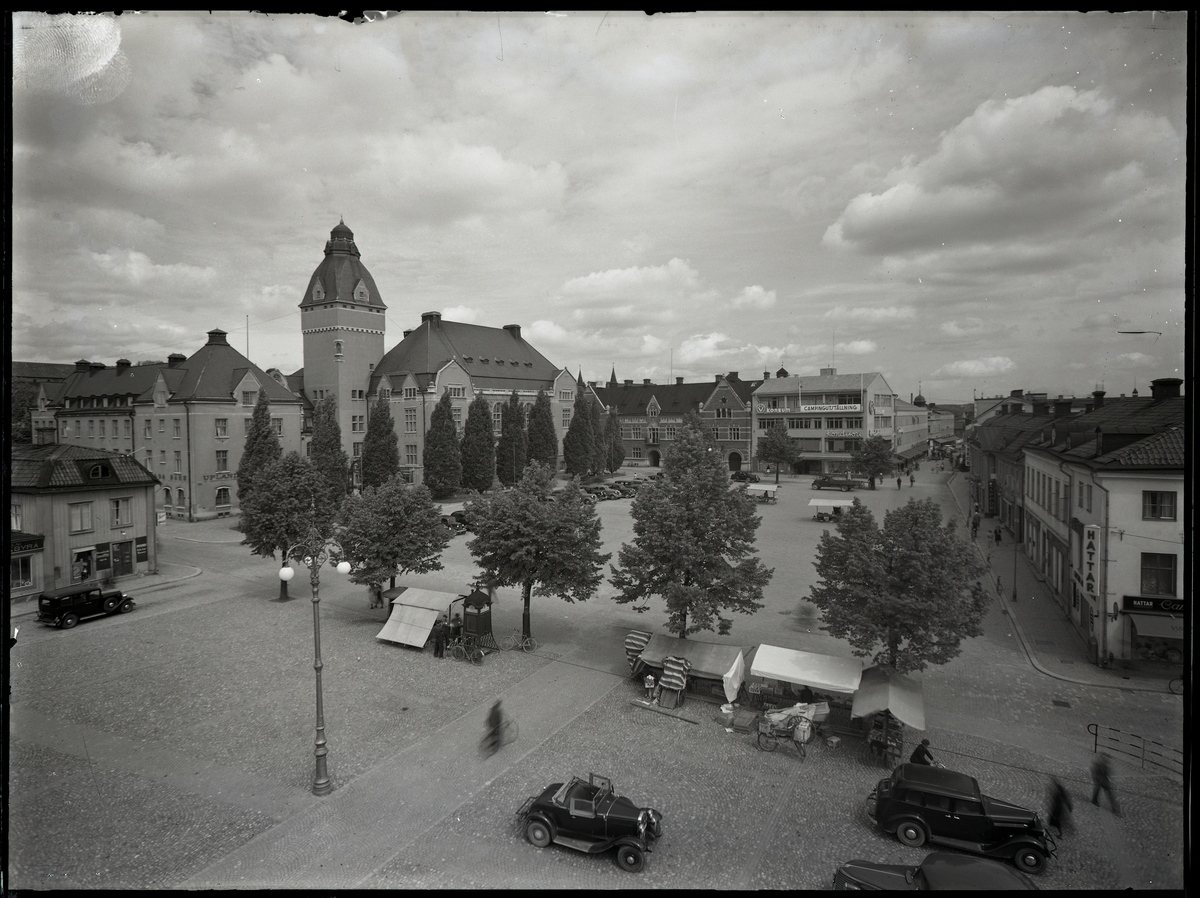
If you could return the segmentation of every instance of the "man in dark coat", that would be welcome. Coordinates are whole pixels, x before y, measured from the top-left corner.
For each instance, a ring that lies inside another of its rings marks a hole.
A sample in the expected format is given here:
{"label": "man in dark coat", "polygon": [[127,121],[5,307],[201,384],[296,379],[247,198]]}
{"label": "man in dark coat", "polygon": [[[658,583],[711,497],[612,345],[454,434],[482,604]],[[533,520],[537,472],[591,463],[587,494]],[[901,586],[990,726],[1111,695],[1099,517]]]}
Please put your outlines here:
{"label": "man in dark coat", "polygon": [[1068,822],[1073,806],[1069,794],[1061,782],[1056,778],[1052,778],[1050,798],[1050,807],[1047,819],[1048,825],[1055,828],[1060,837],[1062,834],[1063,824]]}
{"label": "man in dark coat", "polygon": [[928,747],[930,743],[928,739],[922,739],[921,743],[916,747],[910,758],[910,763],[931,766],[933,765],[933,759]]}
{"label": "man in dark coat", "polygon": [[446,628],[440,616],[435,622],[431,631],[431,636],[433,641],[434,655],[435,658],[444,658]]}
{"label": "man in dark coat", "polygon": [[1093,763],[1091,770],[1091,775],[1094,787],[1092,798],[1092,803],[1098,806],[1098,799],[1101,791],[1106,792],[1114,814],[1120,816],[1119,807],[1112,788],[1110,762],[1107,754],[1101,752]]}

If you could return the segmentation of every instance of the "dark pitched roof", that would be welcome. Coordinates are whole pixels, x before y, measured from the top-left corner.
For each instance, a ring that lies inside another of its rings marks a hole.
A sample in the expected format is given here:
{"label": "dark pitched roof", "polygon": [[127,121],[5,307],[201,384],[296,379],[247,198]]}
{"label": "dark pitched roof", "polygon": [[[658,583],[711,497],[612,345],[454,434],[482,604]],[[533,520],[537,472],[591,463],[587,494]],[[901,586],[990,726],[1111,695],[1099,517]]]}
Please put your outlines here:
{"label": "dark pitched roof", "polygon": [[[30,446],[14,446],[11,453],[11,489],[16,490],[49,490],[92,489],[102,486],[154,485],[159,482],[157,478],[131,457],[107,450],[70,445],[45,444]],[[108,467],[108,476],[98,481],[89,476],[89,471],[98,462],[102,462]]]}
{"label": "dark pitched roof", "polygon": [[862,373],[808,376],[786,376],[764,380],[757,392],[761,395],[795,394],[798,389],[802,392],[852,391],[857,390],[863,385],[871,383],[875,379],[883,376],[877,372],[866,372]]}
{"label": "dark pitched roof", "polygon": [[518,326],[499,328],[442,320],[438,313],[425,313],[420,326],[412,331],[398,344],[386,353],[372,373],[369,392],[374,393],[382,376],[394,377],[412,374],[423,390],[447,362],[457,361],[471,377],[476,388],[491,390],[533,390],[550,387],[560,370],[522,338]]}
{"label": "dark pitched roof", "polygon": [[1053,421],[1053,417],[1048,415],[1035,415],[1024,413],[1016,413],[991,418],[976,427],[973,438],[982,451],[1014,454],[1040,436],[1042,428]]}
{"label": "dark pitched roof", "polygon": [[679,415],[696,410],[708,400],[717,386],[716,380],[697,383],[671,384],[625,384],[613,387],[607,386],[594,388],[597,395],[607,408],[616,410],[619,415],[644,415],[652,399],[657,399],[661,415]]}
{"label": "dark pitched roof", "polygon": [[724,378],[728,384],[743,403],[749,404],[755,391],[764,383],[766,379],[748,380],[734,379]]}
{"label": "dark pitched roof", "polygon": [[132,396],[136,399],[148,399],[161,371],[167,377],[169,387],[172,380],[179,382],[178,369],[170,369],[165,365],[124,366],[120,367],[95,367],[85,371],[75,371],[66,379],[60,398]]}
{"label": "dark pitched roof", "polygon": [[[335,302],[369,306],[373,308],[386,309],[373,278],[361,261],[359,250],[353,240],[353,234],[343,221],[331,231],[330,237],[325,246],[325,256],[312,275],[300,304],[301,308]],[[365,287],[365,293],[356,295],[356,289],[360,283]],[[324,294],[318,299],[315,288],[319,283]]]}
{"label": "dark pitched roof", "polygon": [[13,381],[24,380],[30,380],[38,382],[61,381],[75,371],[75,364],[11,361],[10,366],[10,371]]}
{"label": "dark pitched roof", "polygon": [[172,401],[187,401],[208,400],[229,401],[246,373],[253,373],[261,389],[272,403],[300,403],[299,399],[287,388],[256,366],[227,342],[225,332],[216,328],[208,333],[209,341],[176,369],[184,372],[182,379],[173,389]]}
{"label": "dark pitched roof", "polygon": [[1185,441],[1182,426],[1174,425],[1168,429],[1110,453],[1101,456],[1095,460],[1101,464],[1111,464],[1126,467],[1182,467],[1185,459]]}

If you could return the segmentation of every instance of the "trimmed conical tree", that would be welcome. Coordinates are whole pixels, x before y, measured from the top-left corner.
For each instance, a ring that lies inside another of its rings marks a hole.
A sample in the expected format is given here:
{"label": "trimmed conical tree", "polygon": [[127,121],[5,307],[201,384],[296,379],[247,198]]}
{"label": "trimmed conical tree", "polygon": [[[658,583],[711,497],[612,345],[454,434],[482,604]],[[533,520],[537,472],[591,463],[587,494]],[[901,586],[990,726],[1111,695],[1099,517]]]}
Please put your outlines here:
{"label": "trimmed conical tree", "polygon": [[581,373],[578,380],[572,415],[564,441],[563,452],[566,470],[569,475],[576,476],[586,475],[592,469],[593,459],[593,424],[589,398],[586,393]]}
{"label": "trimmed conical tree", "polygon": [[558,463],[558,440],[554,424],[553,411],[550,398],[543,390],[539,389],[535,402],[529,414],[527,432],[527,458],[530,462],[535,461],[543,465],[551,472],[556,472]]}
{"label": "trimmed conical tree", "polygon": [[607,469],[608,447],[606,437],[605,414],[601,404],[592,396],[590,402],[590,408],[593,438],[593,449],[591,470],[598,474]]}
{"label": "trimmed conical tree", "polygon": [[338,422],[336,400],[331,396],[317,402],[314,410],[312,438],[309,449],[309,457],[322,485],[318,498],[318,516],[331,519],[338,513],[343,499],[349,494],[351,481],[349,457],[342,446],[340,427]]}
{"label": "trimmed conical tree", "polygon": [[470,403],[460,448],[461,454],[462,487],[482,492],[490,489],[495,478],[496,464],[491,408],[490,402],[481,395]]}
{"label": "trimmed conical tree", "polygon": [[519,482],[525,467],[527,449],[526,444],[525,413],[515,389],[501,411],[501,433],[496,452],[496,468],[500,482],[506,486],[511,486]]}
{"label": "trimmed conical tree", "polygon": [[608,471],[615,473],[623,463],[626,454],[621,434],[621,429],[619,417],[614,411],[607,416],[605,441],[607,448],[606,466]]}
{"label": "trimmed conical tree", "polygon": [[399,468],[398,438],[394,428],[394,420],[390,411],[390,401],[386,398],[377,398],[371,410],[367,431],[362,447],[361,466],[362,484],[364,488],[381,486],[389,481]]}
{"label": "trimmed conical tree", "polygon": [[252,489],[254,478],[270,464],[280,460],[282,453],[277,433],[271,425],[269,400],[265,391],[260,390],[245,441],[237,473],[237,493],[239,504],[243,503]]}
{"label": "trimmed conical tree", "polygon": [[447,499],[460,489],[462,475],[461,458],[458,438],[453,419],[450,395],[448,391],[443,393],[430,418],[430,430],[426,433],[424,455],[424,480],[434,499]]}

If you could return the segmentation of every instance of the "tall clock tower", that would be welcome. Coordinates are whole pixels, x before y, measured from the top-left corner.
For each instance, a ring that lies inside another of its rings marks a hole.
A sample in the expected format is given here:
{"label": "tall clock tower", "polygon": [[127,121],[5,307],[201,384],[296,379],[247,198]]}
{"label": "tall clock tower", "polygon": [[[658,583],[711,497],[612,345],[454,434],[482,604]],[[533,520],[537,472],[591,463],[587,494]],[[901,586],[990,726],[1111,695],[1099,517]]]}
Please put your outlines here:
{"label": "tall clock tower", "polygon": [[343,446],[353,460],[352,445],[365,439],[365,423],[368,412],[365,397],[372,369],[384,355],[385,317],[386,309],[372,276],[362,263],[351,230],[341,221],[333,229],[325,246],[324,258],[312,275],[300,306],[304,365],[304,392],[314,404],[330,396],[336,399]]}

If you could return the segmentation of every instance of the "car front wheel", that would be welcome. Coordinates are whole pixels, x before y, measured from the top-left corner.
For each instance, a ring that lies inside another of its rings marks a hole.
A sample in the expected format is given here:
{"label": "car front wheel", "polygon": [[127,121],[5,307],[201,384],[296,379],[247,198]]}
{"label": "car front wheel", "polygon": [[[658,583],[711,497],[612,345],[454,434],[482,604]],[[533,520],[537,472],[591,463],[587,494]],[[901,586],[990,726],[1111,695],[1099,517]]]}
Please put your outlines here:
{"label": "car front wheel", "polygon": [[843,486],[840,491],[846,492],[850,491],[851,487],[847,485],[848,486]]}
{"label": "car front wheel", "polygon": [[528,841],[536,847],[541,848],[547,847],[552,842],[552,834],[547,824],[540,820],[530,820],[526,827],[526,837]]}
{"label": "car front wheel", "polygon": [[635,846],[629,845],[621,845],[617,851],[617,861],[619,866],[624,870],[630,872],[638,872],[644,867],[644,855],[642,851]]}
{"label": "car front wheel", "polygon": [[118,600],[116,596],[107,596],[103,602],[103,608],[106,613],[111,613],[116,610],[118,604]]}
{"label": "car front wheel", "polygon": [[1034,874],[1040,873],[1045,868],[1047,859],[1045,855],[1036,849],[1032,848],[1021,848],[1014,857],[1014,864],[1025,873]]}
{"label": "car front wheel", "polygon": [[68,613],[63,616],[60,623],[60,627],[63,629],[70,629],[74,627],[78,624],[79,620],[78,616],[72,613]]}
{"label": "car front wheel", "polygon": [[127,599],[118,606],[118,612],[122,614],[130,613],[133,609],[133,602]]}
{"label": "car front wheel", "polygon": [[919,847],[926,843],[927,835],[924,828],[920,823],[906,821],[900,824],[896,832],[896,836],[901,843],[911,847]]}

